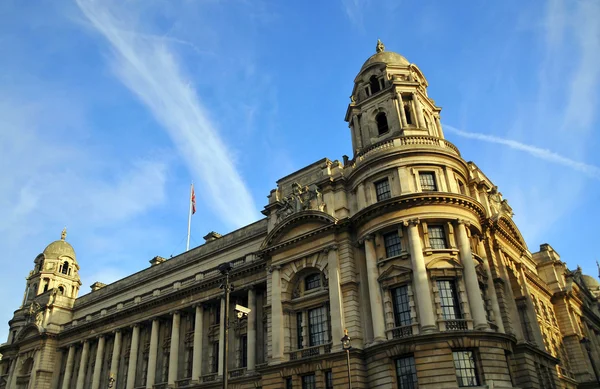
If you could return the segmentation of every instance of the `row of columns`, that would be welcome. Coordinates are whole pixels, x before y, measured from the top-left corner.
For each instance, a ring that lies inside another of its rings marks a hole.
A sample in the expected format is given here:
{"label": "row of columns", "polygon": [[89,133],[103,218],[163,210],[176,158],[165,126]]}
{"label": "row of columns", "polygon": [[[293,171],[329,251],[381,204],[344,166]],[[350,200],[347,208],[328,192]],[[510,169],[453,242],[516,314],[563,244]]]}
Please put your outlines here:
{"label": "row of columns", "polygon": [[[203,339],[203,322],[204,308],[199,304],[195,309],[195,320],[192,361],[192,381],[198,380],[201,374]],[[179,360],[180,312],[173,312],[172,317],[168,377],[167,383],[168,387],[174,387],[177,379]],[[247,370],[254,370],[256,361],[255,354],[256,350],[256,293],[254,289],[249,289],[248,294],[249,307],[251,311],[248,318],[247,335],[248,342],[247,353]],[[152,321],[146,380],[146,388],[151,389],[155,383],[159,332],[159,319],[155,317]],[[129,363],[127,367],[127,374],[126,389],[133,389],[135,384],[136,372],[140,335],[140,324],[133,324],[132,329]],[[120,356],[122,334],[120,330],[116,330],[114,339],[112,356],[110,364],[109,376],[114,380],[113,387],[116,387],[119,378],[117,375]],[[98,345],[95,357],[95,367],[93,372],[91,389],[99,389],[105,344],[105,335],[99,335],[98,340]],[[84,389],[86,367],[89,356],[90,340],[84,340],[75,389]],[[75,345],[70,345],[68,351],[63,382],[61,389],[69,389],[71,384],[71,378],[74,365],[75,351]],[[224,324],[221,320],[221,348],[223,345]],[[223,370],[219,359],[219,375]],[[223,315],[224,307],[222,303],[221,315]]]}
{"label": "row of columns", "polygon": [[[432,299],[432,291],[425,263],[420,234],[418,229],[419,219],[414,219],[403,223],[408,229],[408,242],[413,275],[413,285],[421,333],[430,333],[437,330],[436,317]],[[475,265],[468,235],[466,222],[459,220],[455,228],[457,236],[459,253],[463,268],[466,290],[475,330],[489,330],[489,326],[485,312],[485,306],[480,290]],[[369,297],[371,309],[374,342],[378,342],[386,339],[382,291],[378,280],[379,274],[374,238],[372,235],[367,235],[364,239],[367,278],[369,289]],[[488,277],[488,289],[496,322],[500,332],[504,332],[500,310],[493,282],[487,262],[483,257],[484,267]]]}

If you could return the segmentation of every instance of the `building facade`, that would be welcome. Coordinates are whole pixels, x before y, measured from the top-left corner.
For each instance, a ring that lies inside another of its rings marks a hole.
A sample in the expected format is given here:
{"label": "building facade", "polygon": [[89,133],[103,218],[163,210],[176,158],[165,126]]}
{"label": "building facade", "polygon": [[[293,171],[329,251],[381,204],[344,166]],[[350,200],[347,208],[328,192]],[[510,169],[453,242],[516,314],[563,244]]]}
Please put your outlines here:
{"label": "building facade", "polygon": [[[79,297],[79,267],[74,249],[66,242],[66,232],[35,258],[21,306],[14,313],[7,342],[0,346],[0,389],[55,389],[220,388],[226,370],[230,388],[323,389],[348,388],[347,354],[340,343],[346,329],[352,341],[348,364],[353,388],[597,388],[600,363],[600,285],[594,278],[569,270],[552,247],[544,243],[538,252],[531,253],[513,220],[511,208],[496,187],[473,162],[464,161],[456,147],[444,138],[439,108],[427,94],[427,80],[417,66],[378,43],[375,54],[366,61],[356,77],[345,119],[352,138],[353,156],[337,160],[323,159],[280,179],[268,197],[263,219],[223,236],[212,231],[205,237],[206,243],[171,259],[152,258],[150,267],[109,285],[94,283],[91,293]],[[231,303],[226,324],[222,285],[223,277],[217,266],[231,262]],[[246,319],[236,319],[235,303],[251,309]],[[228,364],[225,370],[221,359],[228,343]]]}

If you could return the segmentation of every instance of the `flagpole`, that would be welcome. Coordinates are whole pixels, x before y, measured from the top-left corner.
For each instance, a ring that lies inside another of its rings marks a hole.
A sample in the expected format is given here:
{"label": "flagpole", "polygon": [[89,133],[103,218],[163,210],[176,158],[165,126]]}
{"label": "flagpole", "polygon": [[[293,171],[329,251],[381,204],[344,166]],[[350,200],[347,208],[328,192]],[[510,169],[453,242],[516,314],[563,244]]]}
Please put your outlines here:
{"label": "flagpole", "polygon": [[192,209],[193,203],[192,205],[193,185],[193,184],[192,182],[190,189],[189,206],[188,225],[187,236],[186,251],[189,251],[190,240],[191,222],[192,213]]}

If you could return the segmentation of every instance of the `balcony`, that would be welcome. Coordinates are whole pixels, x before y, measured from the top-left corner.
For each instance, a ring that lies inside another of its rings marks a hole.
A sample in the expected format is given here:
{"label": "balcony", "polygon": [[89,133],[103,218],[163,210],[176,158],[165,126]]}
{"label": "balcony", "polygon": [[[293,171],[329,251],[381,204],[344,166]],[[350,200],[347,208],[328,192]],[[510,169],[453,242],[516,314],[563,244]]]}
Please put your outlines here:
{"label": "balcony", "polygon": [[[391,333],[391,338],[396,339],[398,339],[408,337],[413,335],[413,330],[412,325],[405,325],[407,326],[403,326],[392,328],[386,332]],[[390,338],[389,335],[388,338]]]}
{"label": "balcony", "polygon": [[157,384],[155,384],[153,385],[153,389],[167,389],[167,383],[165,382]]}
{"label": "balcony", "polygon": [[469,329],[467,320],[458,319],[456,320],[445,320],[444,322],[446,331],[466,331]]}
{"label": "balcony", "polygon": [[233,369],[229,371],[229,378],[232,379],[244,376],[245,372],[246,374],[246,369],[244,366],[243,368]]}
{"label": "balcony", "polygon": [[192,379],[190,378],[183,378],[185,379],[180,379],[176,381],[176,383],[175,387],[178,388],[184,388],[190,386],[191,384]]}
{"label": "balcony", "polygon": [[298,360],[320,355],[329,354],[332,348],[332,342],[327,344],[319,345],[292,351],[288,353],[290,361]]}
{"label": "balcony", "polygon": [[213,382],[217,380],[218,376],[218,374],[216,373],[210,373],[212,374],[208,374],[201,377],[201,381],[204,382]]}

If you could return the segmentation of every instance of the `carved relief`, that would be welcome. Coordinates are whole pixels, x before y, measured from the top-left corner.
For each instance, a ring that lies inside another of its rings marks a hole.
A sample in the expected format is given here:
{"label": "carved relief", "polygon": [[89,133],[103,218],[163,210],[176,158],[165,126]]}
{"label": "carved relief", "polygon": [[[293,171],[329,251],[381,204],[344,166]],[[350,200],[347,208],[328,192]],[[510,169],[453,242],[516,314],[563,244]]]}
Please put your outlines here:
{"label": "carved relief", "polygon": [[306,186],[303,187],[295,181],[292,185],[292,193],[288,196],[280,200],[281,208],[276,212],[277,220],[279,221],[292,214],[305,210],[315,210],[324,211],[325,207],[325,203],[323,201],[323,197],[316,185]]}

